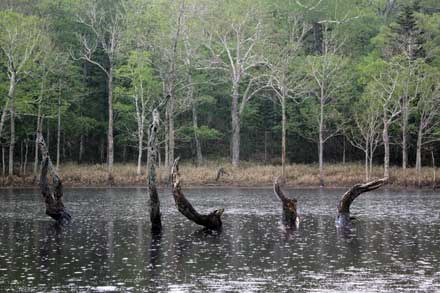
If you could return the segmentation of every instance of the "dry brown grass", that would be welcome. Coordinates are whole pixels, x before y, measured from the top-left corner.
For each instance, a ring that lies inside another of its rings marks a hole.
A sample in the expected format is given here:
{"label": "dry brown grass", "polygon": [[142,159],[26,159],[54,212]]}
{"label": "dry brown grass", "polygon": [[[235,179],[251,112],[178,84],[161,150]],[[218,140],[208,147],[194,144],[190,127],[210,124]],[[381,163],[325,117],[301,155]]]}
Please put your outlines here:
{"label": "dry brown grass", "polygon": [[[212,161],[200,167],[183,162],[179,168],[185,185],[207,186],[211,185],[232,186],[270,186],[275,176],[281,175],[281,166],[276,166],[245,162],[240,167],[235,168],[229,163]],[[65,186],[107,186],[107,165],[88,165],[66,164],[60,167],[60,175]],[[325,173],[325,183],[327,187],[346,187],[364,181],[364,167],[360,164],[327,164],[324,169]],[[290,186],[312,187],[319,186],[319,171],[317,165],[293,164],[286,167],[286,183]],[[115,164],[114,169],[114,186],[147,186],[147,177],[145,166],[141,176],[136,176],[136,166],[132,164]],[[401,168],[392,167],[390,171],[390,184],[394,186],[417,186],[417,177],[415,169],[407,169],[406,176]],[[34,176],[18,177],[11,178],[1,178],[0,182],[4,185],[25,186],[35,185]],[[422,186],[433,186],[432,178],[433,169],[428,167],[422,169]],[[158,170],[158,182],[162,185],[166,184],[170,173],[162,166]],[[216,183],[215,179],[220,166],[224,168],[228,174],[224,176]],[[377,178],[381,177],[383,171],[381,166],[376,166],[373,171],[373,177]]]}

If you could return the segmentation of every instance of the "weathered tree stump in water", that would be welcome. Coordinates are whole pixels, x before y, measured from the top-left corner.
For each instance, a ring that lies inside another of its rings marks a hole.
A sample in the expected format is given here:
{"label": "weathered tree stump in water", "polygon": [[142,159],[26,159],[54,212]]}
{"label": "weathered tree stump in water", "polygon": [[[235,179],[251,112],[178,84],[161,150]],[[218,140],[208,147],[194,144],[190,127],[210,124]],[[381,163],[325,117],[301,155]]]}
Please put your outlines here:
{"label": "weathered tree stump in water", "polygon": [[181,190],[180,180],[180,176],[178,167],[179,157],[174,162],[171,172],[172,182],[172,191],[176,206],[180,213],[182,213],[185,217],[199,225],[201,225],[208,229],[215,230],[221,230],[222,224],[221,217],[224,211],[224,209],[215,210],[207,215],[201,214],[198,213],[184,195]]}
{"label": "weathered tree stump in water", "polygon": [[278,176],[274,181],[274,192],[280,200],[282,204],[283,212],[283,224],[290,227],[297,227],[299,224],[300,219],[298,214],[297,211],[297,200],[293,198],[294,199],[291,199],[285,196],[280,186],[280,179]]}
{"label": "weathered tree stump in water", "polygon": [[149,129],[148,150],[147,168],[148,170],[148,186],[150,201],[150,211],[151,231],[154,233],[160,233],[162,229],[161,220],[160,203],[157,190],[156,183],[156,176],[157,150],[157,133],[159,126],[159,113],[157,109],[154,109],[152,113],[152,122]]}
{"label": "weathered tree stump in water", "polygon": [[[59,224],[64,225],[70,223],[71,219],[71,216],[68,212],[64,206],[62,199],[63,195],[63,190],[62,183],[55,169],[52,164],[43,138],[41,134],[38,134],[38,142],[41,152],[43,156],[40,179],[40,189],[45,201],[46,209],[46,214],[56,220]],[[51,175],[53,179],[53,191],[51,191],[49,184],[47,175],[50,168]]]}
{"label": "weathered tree stump in water", "polygon": [[336,225],[339,227],[350,226],[352,218],[350,216],[350,206],[355,199],[361,194],[367,192],[377,189],[384,185],[388,180],[386,177],[381,179],[374,180],[367,183],[361,184],[357,184],[352,187],[344,194],[339,202],[337,209]]}

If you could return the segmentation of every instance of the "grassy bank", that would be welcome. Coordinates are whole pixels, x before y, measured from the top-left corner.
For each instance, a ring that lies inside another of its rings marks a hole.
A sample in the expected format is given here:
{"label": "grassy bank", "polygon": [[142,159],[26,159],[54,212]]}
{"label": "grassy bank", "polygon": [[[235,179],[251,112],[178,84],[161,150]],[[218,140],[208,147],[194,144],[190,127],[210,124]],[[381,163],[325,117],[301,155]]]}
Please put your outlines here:
{"label": "grassy bank", "polygon": [[[205,166],[197,167],[188,163],[182,163],[180,169],[185,185],[208,186],[212,185],[229,186],[270,186],[274,176],[279,176],[281,172],[281,166],[263,165],[252,163],[244,163],[238,168],[234,168],[228,163],[221,163],[209,162]],[[60,173],[64,186],[107,186],[107,170],[105,165],[88,165],[66,164],[61,166]],[[327,187],[346,187],[365,180],[363,164],[326,164],[325,169],[325,182]],[[287,186],[310,187],[319,186],[318,165],[293,164],[286,167]],[[116,164],[114,168],[114,182],[116,186],[146,186],[147,178],[144,167],[142,176],[136,176],[136,166],[132,164]],[[405,177],[402,168],[390,168],[391,178],[390,182],[392,186],[417,186],[417,176],[414,168],[407,169]],[[16,176],[12,178],[1,178],[2,186],[30,186],[35,185],[34,175]],[[433,169],[427,167],[422,170],[422,186],[433,187]],[[165,184],[169,175],[168,171],[161,166],[158,170],[158,180],[161,185]],[[219,181],[215,180],[219,167],[223,167],[228,174],[221,177]],[[383,173],[382,167],[378,166],[373,169],[373,177],[381,177]],[[437,178],[437,186],[440,182]]]}

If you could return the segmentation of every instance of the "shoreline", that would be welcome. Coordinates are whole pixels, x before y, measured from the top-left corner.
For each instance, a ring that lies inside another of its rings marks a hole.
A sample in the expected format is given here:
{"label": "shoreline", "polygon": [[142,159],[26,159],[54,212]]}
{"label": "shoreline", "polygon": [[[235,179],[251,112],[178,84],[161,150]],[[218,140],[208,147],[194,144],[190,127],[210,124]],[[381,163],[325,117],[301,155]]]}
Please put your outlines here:
{"label": "shoreline", "polygon": [[[230,163],[210,161],[199,167],[184,162],[181,166],[180,171],[184,188],[272,188],[273,178],[281,175],[281,166],[265,165],[254,163],[245,162],[239,167],[232,167]],[[59,173],[64,187],[71,188],[147,188],[147,175],[144,167],[140,176],[136,175],[136,166],[132,164],[115,164],[113,176],[115,184],[109,185],[107,179],[107,165],[80,165],[70,164],[61,165]],[[364,166],[355,163],[347,164],[328,164],[324,166],[325,184],[324,189],[349,188],[355,184],[365,182]],[[431,166],[422,168],[421,177],[421,187],[418,186],[418,178],[415,168],[408,168],[405,173],[400,167],[390,167],[390,180],[387,188],[410,189],[432,189],[440,184],[440,178],[436,177],[435,185],[433,180],[434,176],[434,170]],[[286,166],[286,177],[285,188],[296,189],[312,189],[321,188],[319,184],[319,167],[315,164],[291,164]],[[38,181],[32,173],[26,176],[0,177],[0,188],[4,189],[13,188],[38,188]],[[157,184],[160,189],[166,188],[169,175],[166,168],[162,166],[157,169]],[[374,166],[371,179],[382,177],[383,171],[381,166]],[[228,173],[216,181],[217,173],[221,167]]]}

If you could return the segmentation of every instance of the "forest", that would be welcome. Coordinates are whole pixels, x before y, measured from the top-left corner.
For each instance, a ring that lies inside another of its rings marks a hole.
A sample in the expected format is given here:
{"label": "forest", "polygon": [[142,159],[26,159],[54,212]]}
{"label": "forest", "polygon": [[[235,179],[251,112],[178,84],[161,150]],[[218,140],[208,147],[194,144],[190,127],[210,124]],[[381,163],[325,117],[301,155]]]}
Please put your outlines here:
{"label": "forest", "polygon": [[[273,1],[251,0],[0,0],[0,102],[1,174],[6,177],[38,175],[41,158],[38,149],[37,135],[42,132],[56,169],[68,164],[104,164],[110,182],[117,164],[134,164],[137,176],[146,173],[147,158],[153,157],[159,165],[169,170],[178,156],[197,167],[216,160],[236,169],[245,162],[277,166],[284,176],[289,164],[317,164],[320,186],[325,184],[325,164],[355,163],[361,165],[365,181],[372,177],[375,166],[380,167],[383,177],[390,178],[390,166],[398,167],[404,175],[407,169],[415,170],[420,182],[422,166],[435,167],[440,153],[440,5],[439,0],[279,0]],[[154,108],[159,116],[157,137],[158,149],[156,157],[148,155],[147,145]]]}

